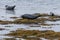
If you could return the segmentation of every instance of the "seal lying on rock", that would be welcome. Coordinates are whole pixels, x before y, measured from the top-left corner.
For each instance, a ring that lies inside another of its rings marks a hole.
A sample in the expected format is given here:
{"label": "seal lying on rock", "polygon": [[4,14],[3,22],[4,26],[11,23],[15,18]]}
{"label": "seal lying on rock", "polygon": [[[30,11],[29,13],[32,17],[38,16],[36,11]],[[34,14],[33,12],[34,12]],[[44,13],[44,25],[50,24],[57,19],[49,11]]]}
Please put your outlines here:
{"label": "seal lying on rock", "polygon": [[8,10],[15,10],[13,9],[17,6],[13,5],[15,6],[11,6],[5,5],[7,11]]}
{"label": "seal lying on rock", "polygon": [[36,15],[38,16],[29,14],[25,14],[21,16],[23,19],[35,19],[39,17],[40,17],[40,15]]}

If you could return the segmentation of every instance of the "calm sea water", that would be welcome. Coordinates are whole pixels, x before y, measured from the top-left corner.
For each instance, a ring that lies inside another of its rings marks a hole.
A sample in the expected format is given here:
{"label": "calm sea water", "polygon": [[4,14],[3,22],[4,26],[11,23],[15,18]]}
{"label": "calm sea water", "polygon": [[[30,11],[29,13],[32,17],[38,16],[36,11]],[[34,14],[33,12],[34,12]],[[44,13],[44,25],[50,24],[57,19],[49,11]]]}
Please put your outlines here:
{"label": "calm sea water", "polygon": [[[60,15],[60,0],[0,0],[0,20],[14,20],[9,18],[12,16],[18,16],[19,17],[24,14],[28,14],[41,13],[46,13],[51,14],[48,12],[54,12],[56,16],[57,15]],[[30,25],[18,24],[9,24],[7,25],[0,25],[0,28],[10,29],[9,30],[5,30],[1,31],[0,32],[1,35],[2,33],[2,36],[0,36],[0,40],[1,39],[6,37],[7,38],[9,37],[3,36],[3,33],[4,34],[8,33],[13,30],[15,30],[21,28],[32,30],[50,30],[59,31],[60,33],[60,26],[59,28],[60,25],[53,26],[49,26],[49,27],[53,27],[52,28],[48,28],[36,27],[32,27],[32,28],[28,26]],[[11,11],[5,10],[5,5],[16,5],[15,11]],[[49,22],[50,24],[60,24],[60,21],[56,21],[58,22]],[[4,27],[6,26],[12,26],[10,27]],[[47,26],[43,26],[43,27],[47,27]],[[47,23],[48,23],[48,22],[47,22]]]}

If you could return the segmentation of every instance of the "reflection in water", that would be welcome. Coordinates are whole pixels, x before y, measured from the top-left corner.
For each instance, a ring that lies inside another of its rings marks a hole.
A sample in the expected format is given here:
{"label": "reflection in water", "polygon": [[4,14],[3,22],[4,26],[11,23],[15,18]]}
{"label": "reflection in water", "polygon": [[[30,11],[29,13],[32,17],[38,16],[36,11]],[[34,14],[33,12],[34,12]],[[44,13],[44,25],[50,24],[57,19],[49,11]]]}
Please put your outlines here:
{"label": "reflection in water", "polygon": [[9,14],[14,14],[15,16],[15,11],[13,10],[6,10],[6,13]]}

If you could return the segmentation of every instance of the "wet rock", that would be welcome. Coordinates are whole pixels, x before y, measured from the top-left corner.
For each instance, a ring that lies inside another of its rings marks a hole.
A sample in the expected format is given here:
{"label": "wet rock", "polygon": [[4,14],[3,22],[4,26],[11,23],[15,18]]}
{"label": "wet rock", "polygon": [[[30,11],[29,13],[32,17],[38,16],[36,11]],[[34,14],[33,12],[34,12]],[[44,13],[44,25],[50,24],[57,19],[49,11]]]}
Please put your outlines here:
{"label": "wet rock", "polygon": [[9,17],[13,19],[19,18],[17,17]]}

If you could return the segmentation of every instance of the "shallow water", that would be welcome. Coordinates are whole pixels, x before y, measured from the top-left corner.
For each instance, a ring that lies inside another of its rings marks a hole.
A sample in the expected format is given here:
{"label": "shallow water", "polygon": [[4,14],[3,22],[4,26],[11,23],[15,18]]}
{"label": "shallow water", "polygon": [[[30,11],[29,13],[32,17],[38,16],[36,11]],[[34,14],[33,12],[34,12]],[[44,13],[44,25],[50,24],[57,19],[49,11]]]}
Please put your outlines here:
{"label": "shallow water", "polygon": [[[23,14],[34,14],[34,13],[48,13],[48,14],[51,14],[49,12],[54,12],[56,15],[60,15],[59,13],[60,13],[60,0],[0,0],[0,20],[15,20],[10,18],[10,17],[12,17],[12,16],[17,16],[17,17],[20,17],[21,15],[23,15]],[[0,28],[5,28],[6,30],[2,30],[2,31],[0,31],[0,34],[1,34],[0,39],[6,38],[5,37],[8,38],[9,37],[3,36],[4,34],[9,33],[10,31],[17,30],[17,29],[26,29],[26,30],[53,30],[57,32],[60,32],[60,25],[53,25],[53,26],[40,26],[40,27],[30,27],[30,25],[32,25],[32,24],[26,25],[26,24],[6,24],[6,25],[0,25]],[[8,10],[5,10],[5,5],[16,5],[16,7],[14,11],[8,11]],[[49,24],[60,24],[60,21],[56,21],[56,22],[50,22],[50,21],[47,21],[46,23],[49,23]],[[6,27],[6,26],[11,26],[11,27]],[[52,27],[52,28],[49,28],[49,27]],[[34,25],[34,24],[33,25]]]}

